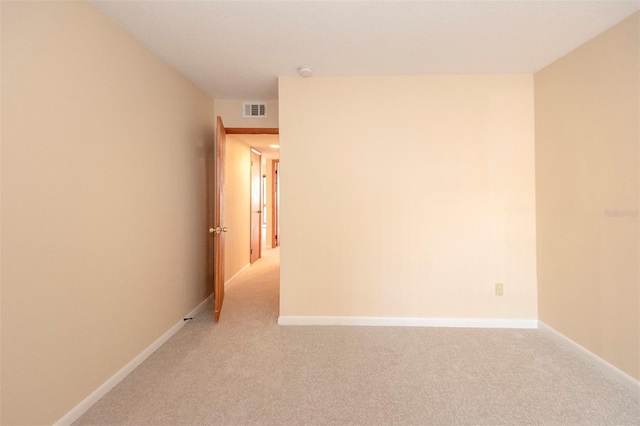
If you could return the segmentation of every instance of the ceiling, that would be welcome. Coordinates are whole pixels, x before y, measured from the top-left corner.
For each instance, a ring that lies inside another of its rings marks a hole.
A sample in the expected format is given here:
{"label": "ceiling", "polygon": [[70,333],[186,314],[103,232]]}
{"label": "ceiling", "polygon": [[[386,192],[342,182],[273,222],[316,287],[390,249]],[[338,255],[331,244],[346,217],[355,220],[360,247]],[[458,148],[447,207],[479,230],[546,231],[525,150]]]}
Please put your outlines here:
{"label": "ceiling", "polygon": [[279,135],[265,134],[227,134],[227,139],[232,139],[241,143],[251,148],[254,148],[261,152],[264,159],[279,159],[279,149],[270,147],[270,145],[279,145]]}
{"label": "ceiling", "polygon": [[91,0],[94,5],[201,88],[217,99],[267,100],[277,98],[277,76],[297,76],[297,67],[305,65],[313,67],[315,75],[375,75],[533,73],[640,9],[640,1],[532,1],[524,0],[502,1],[168,1],[117,1]]}

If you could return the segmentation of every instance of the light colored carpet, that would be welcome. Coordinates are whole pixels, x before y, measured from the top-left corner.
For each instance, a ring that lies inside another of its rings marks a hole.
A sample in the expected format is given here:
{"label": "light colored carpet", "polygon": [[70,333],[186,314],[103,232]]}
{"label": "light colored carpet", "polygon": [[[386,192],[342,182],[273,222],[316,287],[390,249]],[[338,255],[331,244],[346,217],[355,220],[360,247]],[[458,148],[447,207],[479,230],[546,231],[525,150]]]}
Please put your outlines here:
{"label": "light colored carpet", "polygon": [[79,419],[77,425],[102,424],[185,424],[202,425],[206,424],[359,425],[542,424],[640,424],[640,396],[602,375],[597,369],[570,352],[558,346],[537,330],[464,329],[393,327],[278,326],[278,251],[271,250],[228,287],[220,324],[213,323],[211,308],[207,308]]}

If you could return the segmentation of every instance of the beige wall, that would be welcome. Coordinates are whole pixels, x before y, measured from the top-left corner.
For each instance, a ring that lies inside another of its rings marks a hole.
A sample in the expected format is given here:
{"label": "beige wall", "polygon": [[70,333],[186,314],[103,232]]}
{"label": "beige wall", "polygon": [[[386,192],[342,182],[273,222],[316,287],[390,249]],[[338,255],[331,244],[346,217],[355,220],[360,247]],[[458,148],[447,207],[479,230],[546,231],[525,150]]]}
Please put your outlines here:
{"label": "beige wall", "polygon": [[[280,78],[281,205],[281,315],[304,315],[532,319],[537,319],[535,237],[533,83],[531,74],[506,76],[449,76]],[[494,283],[505,283],[505,296],[494,296]]]}
{"label": "beige wall", "polygon": [[[2,406],[3,397],[2,396],[2,328],[1,324],[2,314],[2,246],[1,242],[2,238],[0,234],[0,424],[2,424],[3,415]],[[2,161],[2,135],[0,130],[0,231],[1,231],[2,217]],[[0,39],[0,129],[2,125],[2,86],[3,88],[2,79],[2,43]],[[0,2],[0,33],[2,26],[2,2]]]}
{"label": "beige wall", "polygon": [[[242,118],[242,105],[245,100],[216,99],[215,104],[217,115],[221,116],[225,127],[237,128],[235,127],[246,128],[279,128],[279,117],[278,100],[266,100],[267,104],[267,118]],[[257,101],[252,98],[245,101]]]}
{"label": "beige wall", "polygon": [[225,237],[225,282],[232,277],[250,262],[250,152],[250,147],[242,143],[237,135],[227,135],[226,139],[225,178],[225,206],[224,210],[225,225],[229,230]]}
{"label": "beige wall", "polygon": [[[640,380],[640,366],[639,221],[637,213],[639,206],[640,110],[639,17],[637,13],[535,74],[536,165],[539,319],[634,377]],[[620,210],[624,216],[607,216],[606,210]]]}
{"label": "beige wall", "polygon": [[86,2],[2,2],[2,298],[2,424],[50,424],[58,420],[205,299],[210,291],[205,282],[205,251],[206,237],[203,145],[211,142],[214,119],[214,101]]}

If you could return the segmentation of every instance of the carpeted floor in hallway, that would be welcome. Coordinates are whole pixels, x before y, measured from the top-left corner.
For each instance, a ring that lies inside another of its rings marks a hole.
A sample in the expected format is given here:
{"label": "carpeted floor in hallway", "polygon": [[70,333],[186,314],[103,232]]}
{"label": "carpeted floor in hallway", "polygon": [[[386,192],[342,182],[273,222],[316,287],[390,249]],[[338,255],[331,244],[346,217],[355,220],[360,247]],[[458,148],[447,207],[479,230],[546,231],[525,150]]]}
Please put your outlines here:
{"label": "carpeted floor in hallway", "polygon": [[243,425],[260,424],[279,425],[359,425],[562,424],[625,425],[640,424],[640,395],[601,374],[594,366],[554,343],[537,330],[386,327],[278,326],[279,280],[279,250],[267,250],[262,258],[228,285],[220,323],[214,323],[211,307],[206,308],[74,424],[81,425],[101,424],[110,425],[208,424]]}

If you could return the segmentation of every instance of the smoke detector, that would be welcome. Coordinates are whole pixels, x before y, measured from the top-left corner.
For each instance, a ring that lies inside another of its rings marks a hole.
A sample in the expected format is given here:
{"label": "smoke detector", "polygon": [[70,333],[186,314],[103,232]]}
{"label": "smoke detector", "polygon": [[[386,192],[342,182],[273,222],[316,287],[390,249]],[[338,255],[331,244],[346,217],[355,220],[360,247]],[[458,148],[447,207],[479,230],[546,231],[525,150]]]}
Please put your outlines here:
{"label": "smoke detector", "polygon": [[298,68],[299,75],[303,77],[311,77],[313,74],[313,70],[311,67],[305,66],[303,66]]}

